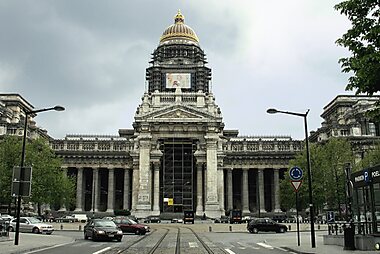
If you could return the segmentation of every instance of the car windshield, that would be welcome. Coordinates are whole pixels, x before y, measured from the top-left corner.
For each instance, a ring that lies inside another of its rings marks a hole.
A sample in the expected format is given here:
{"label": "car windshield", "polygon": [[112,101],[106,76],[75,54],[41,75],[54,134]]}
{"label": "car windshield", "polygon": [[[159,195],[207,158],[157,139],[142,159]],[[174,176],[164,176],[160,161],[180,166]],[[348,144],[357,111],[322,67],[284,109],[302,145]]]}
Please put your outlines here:
{"label": "car windshield", "polygon": [[95,221],[95,226],[100,227],[116,227],[115,223],[111,221],[107,220],[104,220],[100,221]]}
{"label": "car windshield", "polygon": [[39,219],[31,217],[32,218],[28,218],[31,224],[32,223],[41,223],[41,221]]}

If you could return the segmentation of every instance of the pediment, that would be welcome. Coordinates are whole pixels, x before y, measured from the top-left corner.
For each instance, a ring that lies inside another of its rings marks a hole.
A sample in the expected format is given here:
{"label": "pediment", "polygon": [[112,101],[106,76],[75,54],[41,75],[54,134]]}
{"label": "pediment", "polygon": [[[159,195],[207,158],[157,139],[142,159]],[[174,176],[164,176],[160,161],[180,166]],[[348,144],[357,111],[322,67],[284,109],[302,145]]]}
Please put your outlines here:
{"label": "pediment", "polygon": [[154,111],[144,116],[141,117],[143,118],[150,119],[163,120],[174,119],[178,120],[180,119],[193,121],[192,120],[210,119],[214,118],[213,116],[206,112],[190,107],[185,106],[181,106],[175,105],[177,106],[172,106]]}
{"label": "pediment", "polygon": [[202,117],[198,115],[187,111],[182,109],[176,109],[168,112],[162,113],[164,114],[157,115],[153,118],[160,119],[175,119],[175,118],[198,119],[202,118]]}

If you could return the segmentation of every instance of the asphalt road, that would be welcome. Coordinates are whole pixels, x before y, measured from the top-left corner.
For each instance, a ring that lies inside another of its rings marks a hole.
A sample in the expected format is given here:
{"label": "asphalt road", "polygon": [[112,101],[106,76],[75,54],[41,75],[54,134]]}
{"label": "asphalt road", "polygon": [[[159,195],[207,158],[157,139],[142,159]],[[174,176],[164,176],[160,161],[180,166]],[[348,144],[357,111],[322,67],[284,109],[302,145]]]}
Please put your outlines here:
{"label": "asphalt road", "polygon": [[[234,254],[263,253],[279,254],[294,253],[283,246],[289,246],[289,242],[297,243],[297,234],[294,232],[288,232],[283,234],[267,233],[251,234],[247,232],[198,232],[194,233],[191,229],[192,225],[168,225],[151,225],[153,231],[144,236],[129,234],[125,234],[121,242],[95,242],[83,239],[83,233],[79,231],[58,231],[54,234],[64,235],[72,237],[76,240],[69,244],[48,249],[32,252],[33,253],[46,254],[50,253],[59,254],[100,254],[129,253],[158,253],[162,254],[171,253],[197,254],[206,253],[213,253],[217,254],[222,253]],[[309,237],[309,233],[301,233],[301,243],[303,238]],[[156,246],[157,248],[153,251]]]}

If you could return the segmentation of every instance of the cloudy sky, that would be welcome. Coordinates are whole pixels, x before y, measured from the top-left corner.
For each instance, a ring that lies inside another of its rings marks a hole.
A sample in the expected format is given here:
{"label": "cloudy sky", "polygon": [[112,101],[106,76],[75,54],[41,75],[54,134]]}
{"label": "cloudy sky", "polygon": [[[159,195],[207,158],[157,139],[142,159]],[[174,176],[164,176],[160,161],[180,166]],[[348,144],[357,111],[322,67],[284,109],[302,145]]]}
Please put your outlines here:
{"label": "cloudy sky", "polygon": [[308,120],[309,130],[315,130],[321,126],[323,107],[339,94],[353,94],[345,91],[348,75],[342,74],[338,59],[350,54],[334,43],[350,26],[346,18],[332,8],[339,0],[289,0],[285,1],[271,0],[138,0],[130,1],[116,0],[100,1],[89,0],[63,1],[53,0],[25,1],[3,1],[0,5],[0,93],[19,93],[37,109],[59,104],[65,106],[65,112],[48,112],[38,115],[35,120],[39,126],[46,129],[55,138],[62,138],[67,134],[117,134],[119,128],[132,128],[135,111],[141,100],[145,85],[145,69],[164,29],[174,22],[173,18],[179,8],[184,15],[186,24],[193,28],[199,37],[201,46],[207,55],[209,66],[212,70],[212,90],[221,109],[226,129],[238,129],[241,135],[289,135],[297,139],[304,139],[303,121],[299,118],[287,115],[270,115],[265,112],[270,107],[302,113],[310,109]]}

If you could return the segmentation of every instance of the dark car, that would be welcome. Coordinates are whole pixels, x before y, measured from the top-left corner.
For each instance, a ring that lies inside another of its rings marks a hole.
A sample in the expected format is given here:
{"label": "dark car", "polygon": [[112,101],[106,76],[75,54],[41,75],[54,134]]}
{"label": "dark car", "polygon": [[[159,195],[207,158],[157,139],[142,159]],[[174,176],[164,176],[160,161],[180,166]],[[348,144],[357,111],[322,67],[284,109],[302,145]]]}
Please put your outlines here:
{"label": "dark car", "polygon": [[277,214],[272,217],[273,221],[280,223],[285,222],[288,220],[287,216],[284,214]]}
{"label": "dark car", "polygon": [[194,212],[192,211],[184,211],[184,218],[183,220],[184,224],[189,223],[195,224],[194,223]]}
{"label": "dark car", "polygon": [[144,223],[160,223],[161,221],[160,217],[158,216],[148,216],[144,221]]}
{"label": "dark car", "polygon": [[125,217],[115,217],[113,221],[124,233],[133,233],[139,235],[139,234],[144,235],[148,232],[150,231],[150,227],[146,225],[142,224],[140,224],[129,218]]}
{"label": "dark car", "polygon": [[84,238],[86,239],[90,238],[94,241],[101,240],[116,240],[120,242],[123,236],[123,232],[121,230],[113,221],[102,219],[90,219],[84,227]]}
{"label": "dark car", "polygon": [[271,231],[279,233],[283,233],[287,231],[287,226],[276,222],[269,218],[257,218],[259,219],[254,219],[250,221],[247,225],[247,230],[251,233],[257,233],[260,231],[270,232]]}

